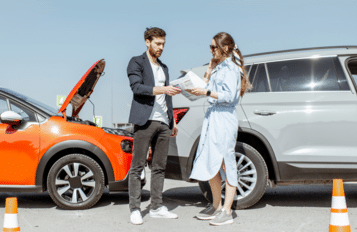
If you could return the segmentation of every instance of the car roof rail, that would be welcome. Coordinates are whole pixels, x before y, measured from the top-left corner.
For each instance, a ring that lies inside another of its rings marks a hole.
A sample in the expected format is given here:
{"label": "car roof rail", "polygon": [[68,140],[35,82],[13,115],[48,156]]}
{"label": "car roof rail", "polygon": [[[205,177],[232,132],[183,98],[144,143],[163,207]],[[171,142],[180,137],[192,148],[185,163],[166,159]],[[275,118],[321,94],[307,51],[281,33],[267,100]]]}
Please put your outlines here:
{"label": "car roof rail", "polygon": [[355,45],[350,45],[346,46],[334,46],[316,47],[306,48],[294,49],[284,50],[268,52],[251,54],[245,55],[242,56],[245,57],[250,57],[264,55],[277,54],[281,53],[296,52],[301,51],[318,50],[336,49],[346,48],[344,49],[357,49],[357,46]]}

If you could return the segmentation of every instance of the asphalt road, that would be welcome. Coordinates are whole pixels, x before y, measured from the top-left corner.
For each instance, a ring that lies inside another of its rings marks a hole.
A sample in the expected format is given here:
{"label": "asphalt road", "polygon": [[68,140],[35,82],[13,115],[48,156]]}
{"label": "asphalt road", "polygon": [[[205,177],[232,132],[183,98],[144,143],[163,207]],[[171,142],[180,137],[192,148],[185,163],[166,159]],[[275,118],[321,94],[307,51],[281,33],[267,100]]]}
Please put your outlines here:
{"label": "asphalt road", "polygon": [[[19,223],[22,231],[29,232],[69,232],[76,231],[80,232],[117,231],[166,231],[182,231],[186,232],[193,231],[211,231],[282,232],[292,231],[296,232],[311,231],[328,231],[330,216],[332,185],[315,185],[281,186],[274,189],[268,188],[264,196],[256,205],[249,209],[235,211],[236,217],[233,224],[219,227],[210,226],[207,221],[200,221],[194,218],[194,215],[205,207],[207,202],[201,194],[197,184],[171,180],[165,180],[164,203],[168,208],[179,215],[179,219],[154,219],[149,216],[150,195],[149,191],[150,181],[146,184],[142,192],[142,213],[144,217],[144,224],[135,226],[131,224],[129,218],[128,193],[118,193],[110,194],[106,191],[100,201],[92,209],[79,211],[69,211],[58,208],[52,201],[48,193],[38,194],[21,193],[23,194],[0,193],[0,221],[3,222],[5,201],[7,197],[17,197],[19,206]],[[352,231],[357,231],[357,184],[344,184],[349,215]]]}

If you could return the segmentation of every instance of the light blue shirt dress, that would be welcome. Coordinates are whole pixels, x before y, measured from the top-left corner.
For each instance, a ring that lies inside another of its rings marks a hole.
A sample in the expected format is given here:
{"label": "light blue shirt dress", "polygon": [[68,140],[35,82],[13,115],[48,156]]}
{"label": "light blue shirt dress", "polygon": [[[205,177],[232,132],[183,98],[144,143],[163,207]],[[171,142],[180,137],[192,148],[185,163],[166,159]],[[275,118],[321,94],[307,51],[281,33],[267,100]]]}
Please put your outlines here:
{"label": "light blue shirt dress", "polygon": [[240,73],[241,69],[229,57],[215,67],[212,73],[207,89],[218,93],[218,100],[210,97],[207,100],[210,105],[206,112],[202,127],[201,135],[190,178],[202,181],[206,181],[212,179],[219,171],[224,160],[227,179],[229,184],[237,187],[238,180],[235,151],[235,147],[237,139],[238,127],[238,120],[236,107],[240,99],[241,79]]}

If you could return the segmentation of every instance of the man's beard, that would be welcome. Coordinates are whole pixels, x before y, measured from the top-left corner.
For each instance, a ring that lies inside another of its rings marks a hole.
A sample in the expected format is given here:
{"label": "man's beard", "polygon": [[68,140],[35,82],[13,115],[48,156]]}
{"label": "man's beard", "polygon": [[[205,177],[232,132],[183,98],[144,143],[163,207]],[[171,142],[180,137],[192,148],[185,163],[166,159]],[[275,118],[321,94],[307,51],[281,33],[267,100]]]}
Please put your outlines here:
{"label": "man's beard", "polygon": [[152,57],[154,58],[158,58],[161,56],[162,50],[161,53],[157,51],[155,51],[150,45],[149,50],[149,52]]}

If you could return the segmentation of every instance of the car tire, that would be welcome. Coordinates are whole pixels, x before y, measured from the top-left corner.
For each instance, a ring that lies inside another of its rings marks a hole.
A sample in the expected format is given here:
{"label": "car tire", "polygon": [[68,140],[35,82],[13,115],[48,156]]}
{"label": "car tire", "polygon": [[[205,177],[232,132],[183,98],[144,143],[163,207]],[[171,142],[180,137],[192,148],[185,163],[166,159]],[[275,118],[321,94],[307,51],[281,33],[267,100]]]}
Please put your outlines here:
{"label": "car tire", "polygon": [[55,203],[61,208],[71,210],[77,210],[88,209],[97,203],[101,197],[104,191],[105,177],[102,169],[98,163],[90,157],[80,154],[69,154],[56,161],[51,168],[47,177],[47,188],[50,196]]}
{"label": "car tire", "polygon": [[[243,209],[248,208],[252,206],[258,202],[264,194],[267,187],[268,179],[268,171],[267,166],[263,158],[258,151],[251,146],[245,143],[237,142],[235,149],[236,153],[236,157],[237,165],[239,166],[238,170],[238,184],[241,190],[237,190],[237,194],[235,195],[235,199],[232,205],[232,209]],[[210,186],[208,181],[199,181],[199,186],[201,191],[206,199],[210,202],[212,202],[212,194]],[[224,201],[225,178],[226,177],[222,177],[222,200]],[[248,171],[255,174],[247,175],[242,175],[249,172]],[[242,163],[239,165],[238,164],[241,157],[243,159]],[[247,178],[254,181],[250,182],[245,181]],[[246,197],[241,194],[242,191],[246,193]],[[252,164],[248,165],[250,160]],[[245,166],[248,166],[244,169],[241,169]],[[251,187],[253,189],[248,189],[247,187]]]}

